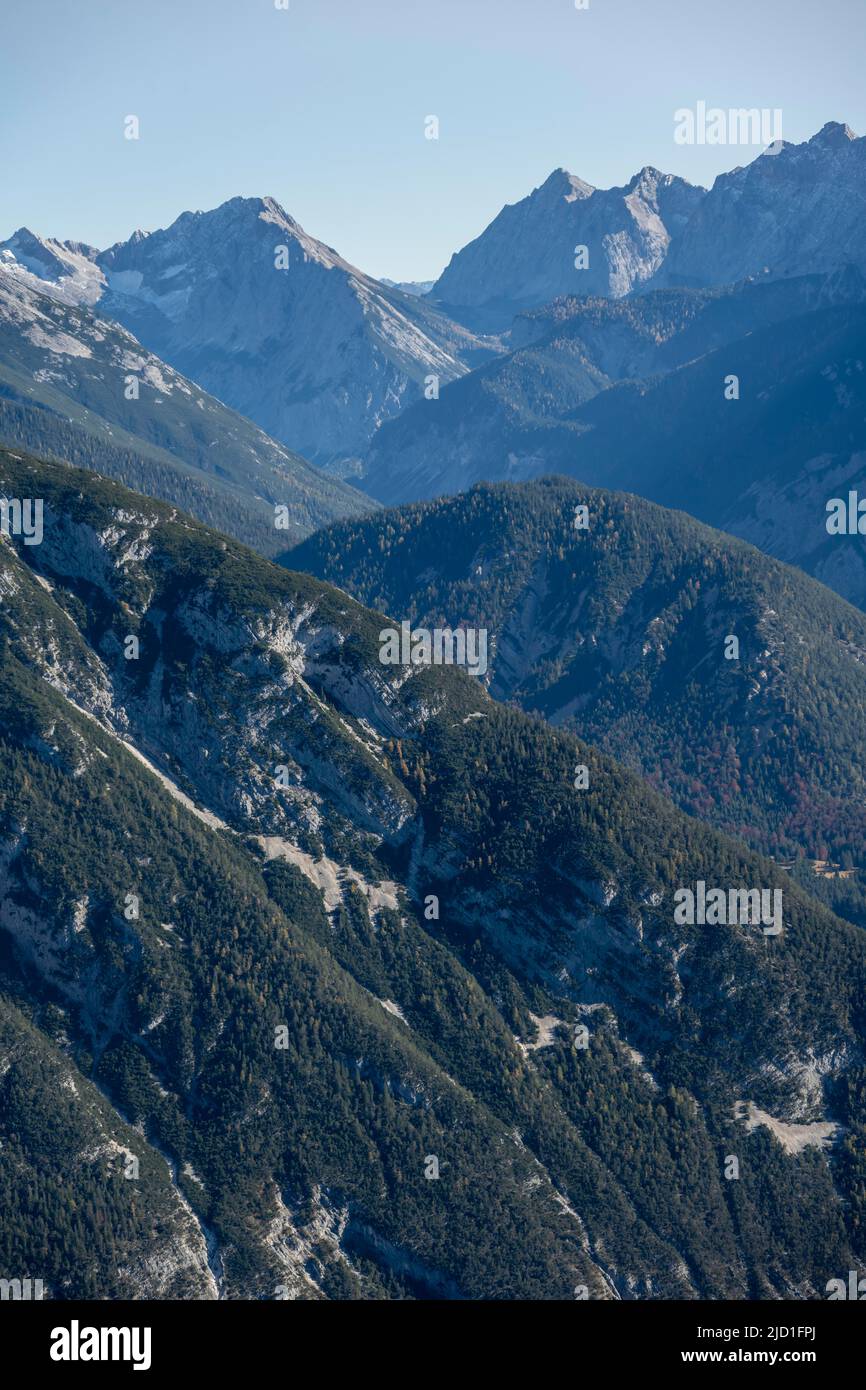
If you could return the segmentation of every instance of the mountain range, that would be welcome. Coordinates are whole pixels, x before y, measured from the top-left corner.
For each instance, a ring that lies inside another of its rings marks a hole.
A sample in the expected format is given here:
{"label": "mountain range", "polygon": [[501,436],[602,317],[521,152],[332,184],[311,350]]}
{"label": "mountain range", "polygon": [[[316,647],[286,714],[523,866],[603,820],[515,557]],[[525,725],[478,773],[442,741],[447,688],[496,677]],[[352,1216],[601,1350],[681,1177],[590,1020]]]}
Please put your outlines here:
{"label": "mountain range", "polygon": [[[683,230],[705,195],[705,190],[646,166],[624,187],[598,190],[564,169],[555,170],[541,186],[516,205],[506,206],[478,238],[456,253],[430,291],[430,298],[458,320],[495,331],[507,330],[517,312],[574,293],[623,297],[650,280],[663,263],[673,239]],[[577,265],[580,247],[586,248],[587,265]]]}
{"label": "mountain range", "polygon": [[[297,539],[335,517],[364,513],[374,505],[355,489],[325,475],[149,352],[115,321],[102,318],[85,305],[43,291],[45,282],[33,276],[21,277],[0,260],[0,439],[90,467],[188,509],[205,521],[270,554],[282,549],[288,535]],[[282,526],[275,525],[277,507],[284,508]]]}
{"label": "mountain range", "polygon": [[[493,634],[487,683],[491,694],[568,729],[629,765],[684,809],[797,869],[802,882],[834,902],[837,911],[865,920],[858,881],[815,879],[808,862],[833,861],[851,868],[866,864],[863,812],[866,784],[857,751],[866,733],[866,616],[817,582],[742,542],[632,495],[595,489],[563,477],[528,483],[479,485],[458,496],[406,506],[324,528],[285,556],[285,563],[337,584],[361,601],[425,628],[477,624]],[[729,637],[737,637],[737,656],[725,657]]]}
{"label": "mountain range", "polygon": [[[810,140],[798,145],[782,142],[743,167],[719,176],[709,191],[651,167],[643,168],[625,187],[600,190],[560,168],[521,202],[504,208],[478,238],[456,253],[430,292],[429,297],[462,321],[503,331],[520,311],[572,294],[618,297],[660,285],[704,287],[735,283],[755,275],[791,276],[827,272],[849,263],[866,272],[866,233],[863,228],[863,189],[866,184],[866,142],[841,123],[828,123]],[[588,252],[585,258],[575,254],[581,246]]]}
{"label": "mountain range", "polygon": [[704,286],[735,282],[749,276],[768,272],[776,277],[828,272],[849,263],[866,272],[866,236],[863,219],[863,190],[866,183],[866,137],[857,137],[848,125],[830,121],[809,140],[798,144],[780,141],[756,160],[719,176],[673,244],[659,276],[664,283]]}
{"label": "mountain range", "polygon": [[742,537],[790,563],[798,564],[856,604],[866,604],[866,571],[857,535],[829,534],[827,503],[857,488],[866,444],[866,279],[853,267],[830,274],[775,280],[764,278],[714,290],[661,290],[620,301],[570,298],[524,316],[514,326],[521,346],[383,427],[370,449],[365,487],[389,505],[450,492],[482,480],[523,480],[551,472],[568,473],[590,484],[628,489]]}
{"label": "mountain range", "polygon": [[[0,245],[0,1277],[39,1277],[50,1299],[814,1300],[866,1270],[866,777],[859,756],[866,720],[866,574],[859,520],[866,433],[866,143],[835,122],[801,145],[779,144],[705,190],[647,166],[622,188],[596,189],[561,168],[456,254],[437,281],[379,282],[307,233],[273,198],[237,198],[103,249],[20,230]],[[485,657],[471,676],[459,651],[472,638]]]}
{"label": "mountain range", "polygon": [[30,284],[38,280],[53,293],[88,304],[126,327],[148,349],[312,462],[346,473],[353,472],[378,424],[423,394],[426,378],[449,382],[493,351],[481,338],[442,316],[417,295],[390,288],[364,274],[306,232],[271,198],[234,198],[213,211],[182,214],[170,227],[150,234],[139,232],[102,252],[72,243],[44,242],[23,227],[0,247],[13,271]]}
{"label": "mountain range", "polygon": [[[479,682],[453,667],[385,667],[376,648],[383,619],[328,584],[279,568],[162,504],[80,470],[0,449],[0,482],[7,496],[44,499],[42,544],[0,540],[2,756],[0,1020],[7,1049],[2,1074],[4,1224],[0,1262],[42,1271],[50,1296],[633,1298],[821,1297],[827,1280],[862,1266],[865,934],[822,908],[770,862],[679,811],[637,777],[571,735],[490,699]],[[685,925],[673,909],[682,887],[706,881],[782,893],[781,928]],[[97,1246],[87,1245],[75,1210],[102,1212]],[[574,790],[574,764],[586,766],[588,786]],[[52,1217],[49,1243],[33,1209]]]}
{"label": "mountain range", "polygon": [[[309,234],[272,198],[235,198],[208,212],[184,212],[167,229],[136,233],[104,251],[82,243],[43,238],[23,227],[0,246],[0,265],[21,282],[72,305],[84,305],[125,326],[146,348],[304,458],[342,476],[368,474],[375,493],[384,425],[416,404],[436,404],[439,392],[523,341],[527,314],[564,297],[622,299],[666,287],[716,288],[749,280],[838,275],[849,267],[866,275],[866,239],[862,230],[865,142],[840,123],[829,123],[808,142],[784,145],[717,179],[709,192],[647,166],[622,187],[599,190],[561,168],[518,204],[505,207],[480,236],[463,248],[425,294],[426,283],[376,281]],[[412,500],[408,489],[398,498],[382,492],[383,501]]]}

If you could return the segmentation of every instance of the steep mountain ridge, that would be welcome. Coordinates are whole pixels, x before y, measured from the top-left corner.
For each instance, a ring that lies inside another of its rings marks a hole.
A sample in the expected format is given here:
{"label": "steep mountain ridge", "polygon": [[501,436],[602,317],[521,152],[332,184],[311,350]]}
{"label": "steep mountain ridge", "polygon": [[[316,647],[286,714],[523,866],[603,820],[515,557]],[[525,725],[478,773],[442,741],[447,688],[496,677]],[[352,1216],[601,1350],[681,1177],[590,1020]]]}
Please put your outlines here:
{"label": "steep mountain ridge", "polygon": [[776,277],[828,272],[849,264],[866,274],[866,234],[863,215],[866,196],[866,137],[858,138],[846,124],[830,122],[808,140],[796,145],[784,141],[776,153],[764,153],[742,168],[720,175],[673,243],[658,276],[661,283],[704,286],[734,281],[767,271]]}
{"label": "steep mountain ridge", "polygon": [[184,212],[167,229],[137,234],[93,256],[73,253],[59,243],[41,241],[25,228],[0,246],[0,254],[24,283],[43,276],[45,290],[68,300],[77,294],[131,331],[150,350],[305,458],[350,474],[379,423],[422,395],[429,376],[445,384],[494,351],[496,346],[453,323],[418,296],[385,286],[345,261],[337,252],[308,234],[274,199],[237,197],[208,212]]}
{"label": "steep mountain ridge", "polygon": [[21,286],[43,293],[50,293],[53,298],[71,306],[95,307],[105,288],[105,276],[96,263],[99,250],[84,244],[39,237],[26,227],[21,227],[9,238],[0,244],[0,268],[19,282]]}
{"label": "steep mountain ridge", "polygon": [[[0,1140],[3,1152],[0,1189],[6,1219],[0,1229],[0,1269],[18,1279],[31,1298],[100,1297],[213,1299],[217,1296],[216,1280],[209,1266],[206,1237],[162,1157],[132,1126],[123,1122],[94,1084],[69,1058],[62,1011],[48,1002],[37,1012],[38,1026],[28,1015],[30,1008],[13,990],[5,994],[6,971],[0,962]],[[7,1219],[12,1213],[27,1212],[28,1231],[22,1232]],[[102,1220],[90,1219],[98,1210]]]}
{"label": "steep mountain ridge", "polygon": [[[680,231],[706,192],[683,180],[646,166],[624,187],[599,190],[561,168],[553,172],[541,186],[515,205],[506,206],[480,236],[455,254],[428,296],[456,319],[491,332],[506,329],[517,312],[569,294],[624,296],[651,278],[663,261],[672,237]],[[578,247],[585,247],[589,264],[577,268]]]}
{"label": "steep mountain ridge", "polygon": [[[38,277],[23,277],[0,266],[0,438],[80,463],[188,509],[208,524],[217,525],[266,553],[276,553],[289,534],[298,538],[337,516],[364,513],[371,505],[356,490],[324,475],[141,346],[126,329],[82,306],[43,292],[45,285]],[[286,508],[281,529],[275,527],[277,505]]]}
{"label": "steep mountain ridge", "polygon": [[[663,290],[617,302],[600,299],[566,299],[518,318],[512,335],[519,343],[512,352],[444,389],[438,401],[422,402],[382,428],[368,453],[364,487],[387,505],[458,491],[480,481],[523,480],[552,471],[569,473],[597,485],[626,487],[665,504],[686,508],[707,522],[746,536],[790,561],[800,562],[835,587],[835,580],[802,555],[805,536],[821,548],[824,542],[801,513],[783,550],[740,526],[740,514],[751,511],[748,489],[764,489],[769,504],[789,483],[797,496],[800,477],[822,473],[821,454],[850,457],[863,446],[862,418],[857,409],[862,314],[866,298],[866,279],[853,269],[837,274],[776,281],[764,278],[714,290]],[[726,398],[726,383],[736,376],[738,399]],[[819,527],[828,492],[810,519]],[[781,400],[794,402],[787,414],[778,407]],[[807,399],[815,418],[804,417]],[[855,590],[840,591],[859,602]]]}
{"label": "steep mountain ridge", "polygon": [[[826,1280],[862,1263],[862,1051],[866,938],[803,895],[778,869],[689,818],[588,745],[492,701],[472,678],[446,667],[387,667],[377,657],[382,618],[326,584],[281,570],[163,506],[88,474],[0,450],[0,481],[8,495],[44,500],[43,543],[0,542],[3,654],[4,991],[15,989],[41,1027],[48,998],[62,1011],[69,1057],[175,1162],[191,1206],[214,1238],[221,1293],[271,1297],[276,1283],[297,1296],[821,1297]],[[784,931],[768,938],[754,924],[710,929],[676,922],[672,894],[695,880],[783,892]],[[803,1151],[789,1153],[767,1127],[770,1120],[806,1126]],[[590,787],[574,791],[574,763],[587,765]],[[740,1180],[723,1177],[728,1154],[740,1155]]]}
{"label": "steep mountain ridge", "polygon": [[862,216],[866,187],[866,141],[838,122],[831,122],[801,144],[778,142],[745,165],[718,176],[709,191],[647,166],[624,187],[600,190],[560,168],[519,203],[505,206],[479,236],[456,253],[430,292],[430,298],[465,323],[495,331],[506,330],[515,314],[569,294],[620,297],[660,286],[711,287],[769,273],[773,278],[831,273],[851,265],[866,274],[866,241]]}
{"label": "steep mountain ridge", "polygon": [[[726,535],[632,495],[597,490],[563,477],[523,484],[480,485],[457,497],[412,505],[320,531],[285,557],[285,562],[338,584],[363,602],[426,626],[473,622],[496,634],[488,682],[492,694],[568,727],[633,767],[683,807],[779,858],[842,859],[866,866],[862,813],[866,784],[857,751],[866,732],[866,617],[813,580]],[[729,634],[740,644],[735,661],[724,658]],[[576,529],[580,508],[587,508],[585,528]]]}

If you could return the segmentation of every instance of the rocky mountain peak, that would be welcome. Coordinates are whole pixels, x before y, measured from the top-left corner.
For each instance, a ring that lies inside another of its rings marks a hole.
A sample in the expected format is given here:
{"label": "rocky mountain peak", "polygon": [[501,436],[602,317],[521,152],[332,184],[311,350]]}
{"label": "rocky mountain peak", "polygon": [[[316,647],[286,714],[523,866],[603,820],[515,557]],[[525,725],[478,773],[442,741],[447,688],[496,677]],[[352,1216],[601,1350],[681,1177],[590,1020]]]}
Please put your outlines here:
{"label": "rocky mountain peak", "polygon": [[827,122],[807,143],[813,146],[817,145],[827,147],[843,147],[848,143],[858,139],[857,135],[846,123],[834,122]]}
{"label": "rocky mountain peak", "polygon": [[702,286],[736,282],[767,268],[773,277],[828,273],[849,262],[866,270],[866,239],[859,188],[863,185],[866,144],[847,125],[830,121],[810,139],[799,144],[783,142],[777,152],[765,151],[748,164],[718,177],[711,190],[673,243],[656,283]]}
{"label": "rocky mountain peak", "polygon": [[97,253],[94,248],[77,242],[62,242],[53,238],[44,238],[22,225],[10,238],[0,243],[0,267],[30,287],[46,291],[65,303],[93,305],[102,292],[103,277],[95,262]]}
{"label": "rocky mountain peak", "polygon": [[630,191],[639,187],[655,187],[660,180],[668,179],[672,176],[663,175],[658,169],[651,165],[647,165],[637,172],[628,183],[627,188]]}
{"label": "rocky mountain peak", "polygon": [[303,229],[274,196],[237,196],[208,211],[184,211],[167,227],[119,243],[96,257],[98,271],[104,276],[100,312],[119,321],[152,351],[295,449],[317,462],[351,474],[376,427],[418,392],[430,372],[446,383],[466,370],[460,352],[477,350],[476,339],[438,314],[381,285]]}
{"label": "rocky mountain peak", "polygon": [[539,188],[530,197],[557,199],[561,198],[569,202],[590,197],[595,191],[593,186],[561,167],[553,171]]}
{"label": "rocky mountain peak", "polygon": [[63,244],[51,238],[43,238],[23,225],[6,241],[0,244],[0,249],[10,251],[23,266],[32,261],[37,262],[47,275],[61,275],[69,272],[68,258],[63,255],[65,249]]}
{"label": "rocky mountain peak", "polygon": [[706,191],[647,165],[624,187],[598,189],[561,168],[553,171],[544,184],[516,204],[506,206],[478,238],[455,255],[430,294],[468,325],[506,328],[517,313],[564,295],[591,294],[620,298],[648,279],[662,262],[672,236],[679,232]]}

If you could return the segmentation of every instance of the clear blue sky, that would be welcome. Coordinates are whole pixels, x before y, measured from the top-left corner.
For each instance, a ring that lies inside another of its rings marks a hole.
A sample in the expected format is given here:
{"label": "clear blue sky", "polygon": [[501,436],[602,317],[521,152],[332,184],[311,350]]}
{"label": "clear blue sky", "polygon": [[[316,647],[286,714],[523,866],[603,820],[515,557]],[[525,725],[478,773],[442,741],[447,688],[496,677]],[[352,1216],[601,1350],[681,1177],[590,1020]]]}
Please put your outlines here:
{"label": "clear blue sky", "polygon": [[[704,99],[710,106],[782,108],[784,138],[800,141],[832,118],[866,134],[866,0],[591,0],[588,11],[576,11],[573,0],[291,0],[288,12],[265,0],[21,0],[5,5],[0,34],[0,239],[24,223],[41,234],[80,239],[104,247],[134,230],[168,225],[182,210],[210,208],[235,195],[272,194],[311,232],[371,274],[429,279],[508,202],[515,202],[560,165],[598,186],[622,184],[645,163],[705,183],[758,151],[675,145],[673,111]],[[133,113],[142,122],[139,142],[123,139],[123,119]],[[439,116],[440,140],[424,139],[424,117]]]}

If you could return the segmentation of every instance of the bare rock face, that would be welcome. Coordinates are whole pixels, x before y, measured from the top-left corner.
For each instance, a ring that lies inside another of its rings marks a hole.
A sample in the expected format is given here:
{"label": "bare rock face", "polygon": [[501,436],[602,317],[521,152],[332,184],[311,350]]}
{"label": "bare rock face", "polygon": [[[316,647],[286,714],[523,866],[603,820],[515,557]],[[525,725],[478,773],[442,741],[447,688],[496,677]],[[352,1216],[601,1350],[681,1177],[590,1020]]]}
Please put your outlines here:
{"label": "bare rock face", "polygon": [[646,166],[624,187],[599,190],[561,168],[553,172],[541,187],[516,204],[506,206],[477,239],[455,254],[429,295],[462,321],[487,328],[506,328],[516,312],[567,294],[594,294],[621,298],[649,279],[663,262],[673,236],[680,232],[705,195],[705,190]]}
{"label": "bare rock face", "polygon": [[383,285],[346,262],[336,251],[313,238],[271,198],[235,198],[213,211],[182,214],[169,228],[118,244],[98,257],[108,285],[101,307],[134,331],[146,344],[188,372],[220,398],[316,462],[340,464],[347,471],[379,423],[422,394],[425,378],[432,374],[445,383],[466,371],[462,355],[477,346],[471,335],[449,323],[415,297]]}
{"label": "bare rock face", "polygon": [[[625,187],[600,190],[560,168],[522,201],[504,208],[480,236],[454,255],[429,296],[460,321],[489,330],[505,330],[515,314],[565,295],[627,296],[645,285],[703,287],[728,284],[768,272],[777,277],[831,272],[849,264],[866,269],[866,232],[863,217],[863,190],[866,173],[866,141],[835,121],[805,142],[771,147],[747,165],[719,176],[709,192],[678,177],[644,167]],[[586,264],[580,268],[579,248],[584,247]]]}
{"label": "bare rock face", "polygon": [[274,199],[236,198],[209,212],[184,212],[170,227],[151,233],[139,232],[102,252],[82,244],[42,238],[23,227],[0,246],[0,265],[21,289],[36,290],[67,306],[89,307],[129,328],[144,346],[284,443],[318,464],[349,475],[379,424],[422,395],[429,376],[442,385],[465,373],[468,366],[494,348],[444,316],[419,297],[425,287],[386,285],[363,273],[305,231]]}
{"label": "bare rock face", "polygon": [[95,262],[99,250],[85,244],[39,237],[26,227],[21,227],[5,242],[0,243],[0,267],[12,273],[21,284],[46,292],[62,303],[79,306],[96,304],[104,291],[106,278]]}
{"label": "bare rock face", "polygon": [[81,251],[60,243],[42,241],[23,229],[0,247],[0,435],[7,442],[21,443],[38,437],[45,451],[108,475],[134,479],[142,490],[188,509],[267,553],[277,548],[282,537],[275,525],[275,506],[286,508],[286,530],[305,533],[344,511],[366,510],[368,504],[353,488],[322,473],[147,349],[123,325],[104,316],[106,281],[103,272]]}
{"label": "bare rock face", "polygon": [[703,286],[731,282],[767,271],[776,276],[829,272],[847,263],[866,270],[866,223],[864,219],[864,190],[866,186],[866,138],[857,138],[849,127],[833,121],[800,145],[784,144],[777,153],[765,152],[748,165],[719,176],[672,245],[657,279],[660,284]]}

